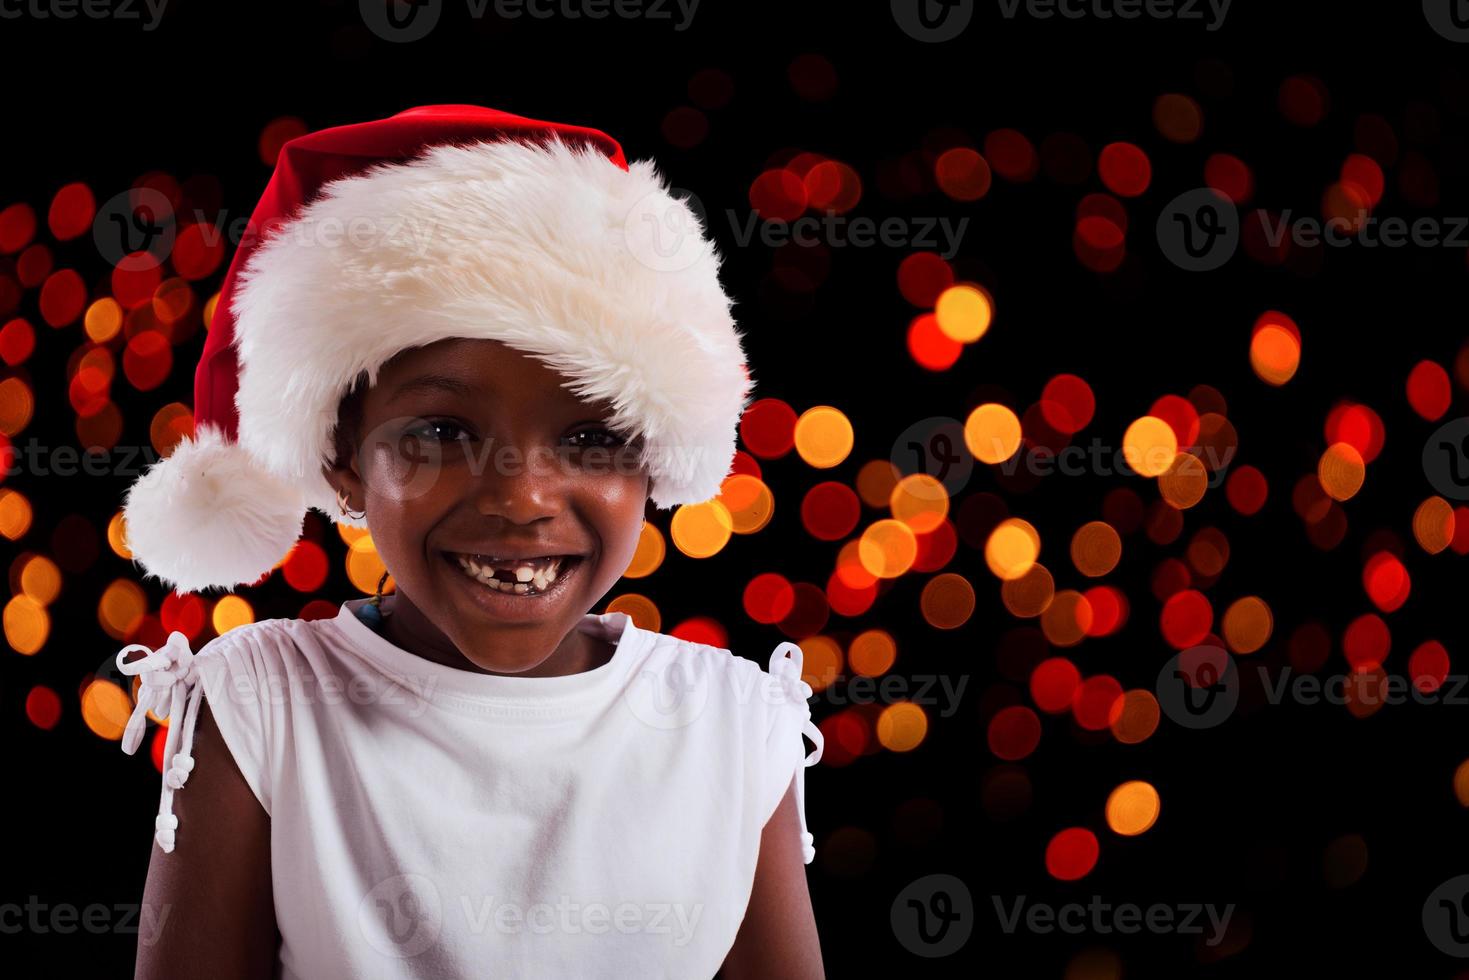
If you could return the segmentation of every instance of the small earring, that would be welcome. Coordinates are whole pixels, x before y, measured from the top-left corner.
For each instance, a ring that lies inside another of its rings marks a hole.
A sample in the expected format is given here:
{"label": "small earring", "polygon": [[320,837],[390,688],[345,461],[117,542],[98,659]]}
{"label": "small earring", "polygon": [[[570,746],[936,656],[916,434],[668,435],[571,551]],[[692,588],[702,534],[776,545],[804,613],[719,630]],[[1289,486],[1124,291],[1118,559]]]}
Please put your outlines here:
{"label": "small earring", "polygon": [[344,491],[338,489],[337,496],[337,500],[342,514],[351,518],[360,520],[366,518],[365,509],[361,512],[356,513],[350,512],[347,506],[347,498]]}

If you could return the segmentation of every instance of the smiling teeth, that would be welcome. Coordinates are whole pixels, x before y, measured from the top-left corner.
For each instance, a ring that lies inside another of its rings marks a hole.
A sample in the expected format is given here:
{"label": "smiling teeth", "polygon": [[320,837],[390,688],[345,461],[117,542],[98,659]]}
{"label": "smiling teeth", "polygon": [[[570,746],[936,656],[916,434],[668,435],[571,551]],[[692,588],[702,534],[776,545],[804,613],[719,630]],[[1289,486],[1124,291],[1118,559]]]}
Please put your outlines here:
{"label": "smiling teeth", "polygon": [[482,564],[467,556],[455,555],[457,563],[464,572],[481,584],[505,593],[521,595],[544,592],[557,578],[563,563],[561,557],[548,560],[538,559],[520,564],[513,569],[517,581],[512,583],[495,577],[495,567],[489,564]]}

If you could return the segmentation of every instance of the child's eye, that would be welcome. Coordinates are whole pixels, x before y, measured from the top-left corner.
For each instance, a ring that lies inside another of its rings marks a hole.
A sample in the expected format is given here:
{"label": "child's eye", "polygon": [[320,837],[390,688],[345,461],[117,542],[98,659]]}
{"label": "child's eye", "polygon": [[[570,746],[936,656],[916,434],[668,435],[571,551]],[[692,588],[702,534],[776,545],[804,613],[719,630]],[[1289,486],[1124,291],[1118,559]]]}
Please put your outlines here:
{"label": "child's eye", "polygon": [[626,444],[626,440],[608,428],[592,428],[582,430],[574,434],[569,438],[576,439],[583,436],[596,436],[605,437],[607,441],[589,443],[585,442],[577,444],[577,448],[610,448]]}
{"label": "child's eye", "polygon": [[437,443],[460,441],[457,436],[451,436],[447,439],[439,437],[436,433],[446,431],[467,434],[467,430],[451,419],[428,419],[423,424],[405,431],[405,435],[424,436],[428,441]]}

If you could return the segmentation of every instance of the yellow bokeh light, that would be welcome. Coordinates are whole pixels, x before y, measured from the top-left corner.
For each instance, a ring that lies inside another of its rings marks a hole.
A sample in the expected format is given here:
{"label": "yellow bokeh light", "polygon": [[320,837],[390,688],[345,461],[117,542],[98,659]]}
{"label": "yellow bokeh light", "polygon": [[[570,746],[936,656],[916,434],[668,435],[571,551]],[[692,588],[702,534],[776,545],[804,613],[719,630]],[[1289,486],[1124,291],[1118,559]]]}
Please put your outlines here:
{"label": "yellow bokeh light", "polygon": [[12,541],[17,540],[29,530],[33,516],[32,508],[27,498],[19,492],[10,488],[0,488],[0,534]]}
{"label": "yellow bokeh light", "polygon": [[990,464],[998,464],[1012,457],[1019,448],[1022,437],[1022,426],[1014,412],[1006,406],[996,403],[985,403],[975,408],[966,419],[963,432],[966,445],[977,460]]}
{"label": "yellow bokeh light", "polygon": [[1088,577],[1101,577],[1111,572],[1120,561],[1122,544],[1118,532],[1104,521],[1093,521],[1081,526],[1074,535],[1071,544],[1071,557],[1078,571]]}
{"label": "yellow bokeh light", "polygon": [[[368,595],[375,595],[386,568],[369,534],[359,538],[349,546],[345,560],[345,568],[349,581],[360,591]],[[396,587],[393,579],[390,575],[383,585],[383,595],[394,592]]]}
{"label": "yellow bokeh light", "polygon": [[811,687],[814,692],[822,691],[844,673],[844,658],[840,644],[832,637],[821,635],[814,635],[800,640],[797,645],[802,649],[803,655],[802,677]]}
{"label": "yellow bokeh light", "polygon": [[348,546],[352,546],[360,540],[370,535],[370,530],[366,528],[361,528],[339,523],[335,526],[342,541]]}
{"label": "yellow bokeh light", "polygon": [[1469,760],[1465,760],[1456,769],[1453,779],[1453,784],[1456,797],[1462,806],[1469,808]]}
{"label": "yellow bokeh light", "polygon": [[116,555],[126,560],[131,560],[133,556],[127,545],[125,536],[126,524],[123,511],[119,510],[110,518],[106,531],[106,535],[109,546]]}
{"label": "yellow bokeh light", "polygon": [[948,287],[939,297],[935,306],[935,319],[940,330],[951,339],[961,343],[972,343],[984,335],[990,327],[993,315],[993,304],[988,294],[974,285],[961,283]]}
{"label": "yellow bokeh light", "polygon": [[878,742],[890,751],[905,752],[915,749],[924,741],[928,727],[928,718],[921,706],[909,702],[899,702],[884,707],[875,725]]}
{"label": "yellow bokeh light", "polygon": [[1138,474],[1147,477],[1156,477],[1166,472],[1173,463],[1179,449],[1176,435],[1170,425],[1161,419],[1151,416],[1143,416],[1132,423],[1125,432],[1123,440],[1123,456],[1129,467]]}
{"label": "yellow bokeh light", "polygon": [[28,384],[19,377],[12,377],[0,381],[0,432],[12,437],[18,434],[31,420],[34,409],[34,396]]}
{"label": "yellow bokeh light", "polygon": [[773,492],[760,478],[746,474],[734,474],[724,480],[720,493],[716,499],[724,505],[730,516],[732,533],[745,535],[756,533],[764,528],[773,517],[774,505]]}
{"label": "yellow bokeh light", "polygon": [[98,343],[103,343],[113,338],[121,328],[124,316],[121,305],[112,297],[106,297],[97,300],[90,305],[84,316],[84,329],[90,339]]}
{"label": "yellow bokeh light", "polygon": [[894,488],[889,503],[894,518],[908,525],[918,534],[929,533],[942,524],[949,511],[950,500],[946,489],[942,483],[925,472],[904,477]]}
{"label": "yellow bokeh light", "polygon": [[127,692],[116,684],[109,681],[94,679],[85,688],[81,697],[81,715],[87,727],[100,737],[114,741],[121,739],[133,708],[133,703]]}
{"label": "yellow bokeh light", "polygon": [[211,613],[211,620],[215,632],[220,635],[240,626],[247,625],[256,621],[252,605],[242,596],[226,594],[216,602]]}
{"label": "yellow bokeh light", "polygon": [[662,532],[653,524],[645,520],[642,527],[634,554],[623,576],[627,578],[642,578],[652,574],[660,567],[666,556],[666,543]]}
{"label": "yellow bokeh light", "polygon": [[1240,654],[1248,654],[1259,650],[1268,641],[1273,629],[1273,616],[1269,607],[1262,599],[1254,596],[1247,596],[1236,601],[1226,610],[1222,622],[1223,637],[1233,652]]}
{"label": "yellow bokeh light", "polygon": [[1340,442],[1330,445],[1320,458],[1317,471],[1320,484],[1327,495],[1338,501],[1344,501],[1354,496],[1361,488],[1365,479],[1365,464],[1359,451],[1349,443]]}
{"label": "yellow bokeh light", "polygon": [[649,597],[636,593],[625,593],[618,596],[607,604],[606,613],[626,613],[638,628],[652,632],[661,632],[661,614],[656,604]]}
{"label": "yellow bokeh light", "polygon": [[1250,363],[1257,376],[1268,384],[1279,386],[1290,380],[1299,368],[1301,352],[1300,344],[1289,330],[1279,325],[1267,324],[1254,333],[1250,347]]}
{"label": "yellow bokeh light", "polygon": [[830,468],[838,465],[846,459],[854,446],[854,430],[846,415],[837,408],[822,405],[809,409],[797,419],[794,432],[794,441],[796,450],[803,460],[813,467]]}
{"label": "yellow bokeh light", "polygon": [[147,610],[147,600],[142,588],[134,581],[119,578],[109,583],[98,602],[98,623],[112,639],[124,640],[138,628]]}
{"label": "yellow bokeh light", "polygon": [[1413,517],[1413,530],[1415,538],[1421,547],[1430,554],[1437,554],[1449,546],[1456,532],[1456,520],[1453,507],[1441,497],[1434,496],[1423,501],[1416,510]]}
{"label": "yellow bokeh light", "polygon": [[1180,510],[1191,508],[1202,500],[1207,488],[1208,478],[1206,467],[1199,457],[1186,452],[1177,454],[1165,472],[1157,476],[1160,494],[1167,503]]}
{"label": "yellow bokeh light", "polygon": [[192,412],[188,406],[180,402],[173,402],[163,406],[154,414],[149,427],[150,439],[157,452],[161,455],[170,455],[184,437],[193,437],[195,433],[195,421]]}
{"label": "yellow bokeh light", "polygon": [[858,557],[861,567],[877,578],[895,578],[909,570],[917,558],[917,541],[915,533],[910,525],[895,519],[882,519],[875,522],[864,531],[859,540]]}
{"label": "yellow bokeh light", "polygon": [[885,630],[875,628],[864,631],[852,640],[847,653],[847,661],[855,673],[870,677],[880,676],[892,668],[896,658],[896,642],[892,635]]}
{"label": "yellow bokeh light", "polygon": [[54,561],[44,556],[35,555],[26,560],[20,571],[19,579],[21,592],[42,606],[49,605],[56,597],[61,589],[62,581],[61,571]]}
{"label": "yellow bokeh light", "polygon": [[1149,783],[1138,779],[1122,783],[1114,789],[1107,799],[1105,810],[1107,824],[1118,835],[1135,836],[1145,832],[1155,825],[1160,812],[1161,801],[1157,790]]}
{"label": "yellow bokeh light", "polygon": [[1040,548],[1040,535],[1030,523],[1018,518],[1008,518],[1000,523],[990,534],[985,547],[985,559],[992,573],[1003,580],[1016,579],[1025,575],[1038,559]]}
{"label": "yellow bokeh light", "polygon": [[7,643],[15,652],[32,656],[43,647],[49,635],[50,619],[45,607],[26,595],[21,594],[12,596],[3,609],[3,627]]}
{"label": "yellow bokeh light", "polygon": [[675,547],[687,556],[695,558],[706,558],[716,554],[726,546],[733,532],[733,519],[725,505],[717,498],[702,503],[681,505],[674,512],[670,521],[669,534]]}

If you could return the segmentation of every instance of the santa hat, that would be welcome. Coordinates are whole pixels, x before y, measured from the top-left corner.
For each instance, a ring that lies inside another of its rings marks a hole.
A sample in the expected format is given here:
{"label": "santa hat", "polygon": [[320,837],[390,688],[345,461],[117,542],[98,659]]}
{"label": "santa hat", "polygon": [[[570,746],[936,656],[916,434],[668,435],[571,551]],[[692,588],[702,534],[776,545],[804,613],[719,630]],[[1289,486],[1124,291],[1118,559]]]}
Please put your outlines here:
{"label": "santa hat", "polygon": [[719,257],[686,200],[671,195],[651,160],[628,164],[617,141],[595,129],[539,121],[473,105],[415,107],[385,119],[321,130],[288,141],[228,269],[195,376],[195,433],[135,481],[123,506],[128,547],[146,572],[181,592],[254,584],[276,567],[298,540],[308,507],[342,524],[365,528],[364,519],[343,513],[321,467],[334,460],[338,404],[363,371],[373,384],[383,363],[405,349],[451,338],[492,339],[537,358],[569,379],[568,387],[584,400],[604,400],[615,409],[608,425],[629,438],[642,437],[640,461],[651,475],[651,498],[659,509],[709,500],[732,469],[737,427],[752,387],[728,297],[718,282]]}

